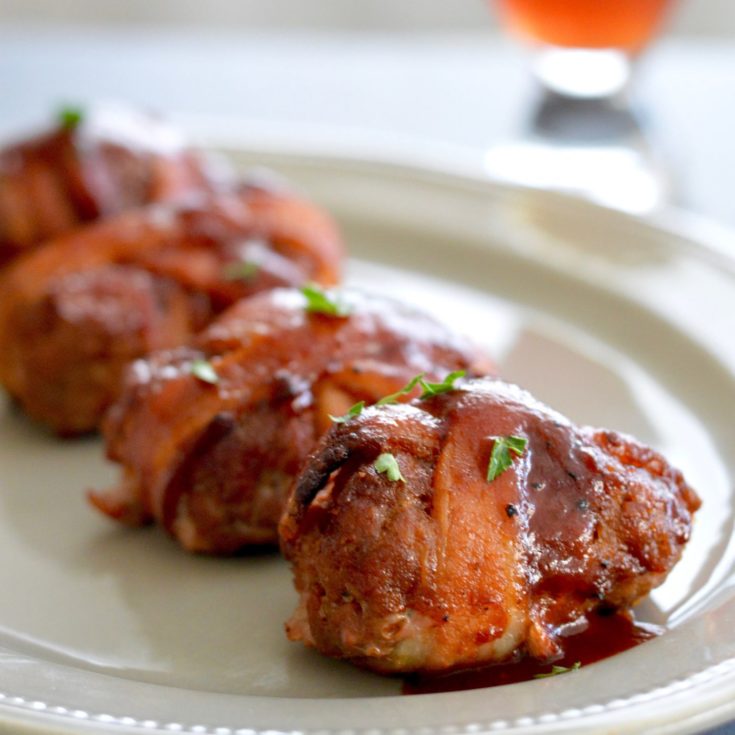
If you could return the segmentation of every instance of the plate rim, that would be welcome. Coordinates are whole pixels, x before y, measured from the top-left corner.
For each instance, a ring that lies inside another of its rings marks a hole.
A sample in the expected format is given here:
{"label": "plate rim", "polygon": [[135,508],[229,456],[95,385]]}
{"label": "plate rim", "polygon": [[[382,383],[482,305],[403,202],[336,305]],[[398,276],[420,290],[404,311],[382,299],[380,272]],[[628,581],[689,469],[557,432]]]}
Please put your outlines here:
{"label": "plate rim", "polygon": [[[461,162],[455,165],[417,147],[397,157],[394,151],[357,149],[351,153],[320,150],[308,141],[285,152],[271,141],[243,139],[236,148],[253,155],[271,154],[287,158],[297,158],[304,162],[326,162],[351,167],[365,167],[400,170],[411,176],[443,179],[445,184],[478,186],[509,194],[526,191],[554,199],[576,209],[582,208],[629,220],[687,241],[708,258],[712,257],[735,275],[735,231],[688,212],[671,208],[646,216],[626,213],[570,195],[490,178],[482,172],[471,169]],[[718,724],[735,716],[735,656],[694,673],[686,679],[672,682],[670,692],[661,687],[646,693],[638,693],[625,700],[615,700],[615,706],[591,705],[577,715],[549,714],[499,725],[499,721],[460,724],[449,730],[445,727],[370,728],[372,735],[418,733],[422,735],[500,731],[507,732],[554,732],[557,725],[572,725],[586,717],[592,726],[597,717],[617,713],[621,726],[625,725],[633,708],[624,707],[629,702],[645,704],[640,698],[663,702],[675,692],[706,690],[712,680],[727,686],[723,692],[711,694],[712,706],[705,718],[699,709],[676,719],[677,732],[687,732],[688,723],[698,728]],[[270,728],[234,728],[208,726],[204,729],[170,723],[157,723],[129,718],[73,710],[19,697],[0,691],[0,725],[15,723],[44,728],[51,726],[64,732],[75,731],[80,727],[108,732],[108,724],[118,732],[170,732],[201,733],[263,735],[267,733],[333,733],[337,730],[274,730]],[[375,697],[368,700],[377,707],[382,700],[392,698]],[[357,729],[339,729],[345,735],[364,731]],[[178,689],[154,684],[144,684],[147,688]],[[246,695],[231,695],[243,699],[260,699]],[[232,144],[220,142],[215,147],[226,148]]]}
{"label": "plate rim", "polygon": [[224,116],[187,115],[176,117],[198,147],[226,153],[244,153],[287,158],[310,164],[325,163],[339,167],[356,166],[365,169],[388,169],[415,177],[437,179],[455,186],[480,187],[507,196],[529,194],[549,199],[571,209],[584,209],[604,215],[634,221],[643,226],[667,233],[679,240],[686,240],[697,249],[717,258],[717,262],[735,272],[735,225],[729,225],[679,205],[665,204],[645,213],[630,212],[569,192],[553,190],[504,178],[485,169],[477,148],[383,131],[379,133],[357,127],[341,127],[287,123],[275,124]]}

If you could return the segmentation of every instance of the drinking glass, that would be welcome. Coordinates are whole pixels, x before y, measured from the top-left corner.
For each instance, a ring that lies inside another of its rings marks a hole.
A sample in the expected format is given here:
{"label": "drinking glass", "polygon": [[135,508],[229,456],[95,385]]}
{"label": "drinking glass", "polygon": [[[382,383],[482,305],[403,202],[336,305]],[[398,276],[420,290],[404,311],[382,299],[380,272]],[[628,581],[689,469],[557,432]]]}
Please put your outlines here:
{"label": "drinking glass", "polygon": [[645,212],[653,209],[671,197],[670,177],[630,100],[630,84],[638,57],[658,32],[672,4],[672,0],[492,0],[502,21],[509,30],[533,45],[532,67],[539,93],[520,139],[489,149],[485,165],[492,174],[523,183],[577,193],[629,211]]}

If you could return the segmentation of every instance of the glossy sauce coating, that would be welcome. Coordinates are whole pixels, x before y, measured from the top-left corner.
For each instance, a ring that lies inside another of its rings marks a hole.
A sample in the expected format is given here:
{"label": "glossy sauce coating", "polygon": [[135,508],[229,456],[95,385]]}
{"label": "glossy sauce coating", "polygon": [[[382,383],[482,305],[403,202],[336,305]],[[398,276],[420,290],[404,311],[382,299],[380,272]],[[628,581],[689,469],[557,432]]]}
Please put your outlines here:
{"label": "glossy sauce coating", "polygon": [[[360,400],[371,403],[402,388],[416,374],[424,371],[429,379],[443,379],[451,370],[466,369],[480,373],[492,369],[490,363],[462,340],[426,316],[390,301],[348,291],[337,296],[349,305],[349,316],[340,317],[308,312],[304,296],[297,290],[275,290],[236,304],[183,349],[157,353],[132,365],[125,388],[104,425],[109,457],[123,465],[121,483],[110,491],[92,494],[93,504],[113,517],[131,524],[157,521],[188,550],[212,553],[233,553],[254,544],[273,544],[277,542],[276,528],[290,484],[320,435],[332,425],[330,415],[339,416]],[[211,385],[192,374],[192,363],[204,359],[218,375],[217,383]]]}
{"label": "glossy sauce coating", "polygon": [[[457,390],[404,406],[375,407],[325,435],[290,497],[280,528],[283,552],[292,563],[300,604],[286,628],[289,636],[323,652],[381,672],[439,672],[505,661],[521,654],[546,662],[561,657],[569,634],[580,629],[586,615],[598,608],[628,608],[662,581],[681,555],[699,499],[676,470],[653,450],[614,432],[575,426],[518,387],[489,379],[466,382]],[[526,439],[526,448],[501,475],[488,482],[487,468],[496,440],[512,435]],[[393,454],[406,481],[392,481],[376,471],[374,460],[386,451]]]}
{"label": "glossy sauce coating", "polygon": [[554,676],[554,666],[568,670],[562,673],[573,673],[575,667],[583,667],[633,648],[661,634],[663,629],[654,625],[637,623],[630,612],[619,611],[591,612],[587,617],[585,629],[564,639],[563,655],[547,662],[528,657],[474,669],[466,669],[442,675],[428,676],[412,675],[405,678],[402,689],[402,694],[425,694],[500,686]]}
{"label": "glossy sauce coating", "polygon": [[84,223],[150,203],[178,200],[192,193],[215,190],[231,178],[224,168],[216,169],[208,159],[188,148],[177,131],[158,119],[122,107],[98,106],[81,112],[81,120],[60,124],[51,132],[8,146],[0,151],[0,266],[40,243],[72,230]]}
{"label": "glossy sauce coating", "polygon": [[300,284],[309,279],[331,285],[339,280],[343,256],[341,240],[332,219],[313,205],[289,195],[246,186],[237,194],[198,195],[186,204],[153,205],[102,220],[49,243],[19,259],[0,276],[0,381],[31,417],[65,436],[93,430],[119,391],[123,369],[132,360],[154,351],[183,344],[227,307],[240,299],[270,288]]}

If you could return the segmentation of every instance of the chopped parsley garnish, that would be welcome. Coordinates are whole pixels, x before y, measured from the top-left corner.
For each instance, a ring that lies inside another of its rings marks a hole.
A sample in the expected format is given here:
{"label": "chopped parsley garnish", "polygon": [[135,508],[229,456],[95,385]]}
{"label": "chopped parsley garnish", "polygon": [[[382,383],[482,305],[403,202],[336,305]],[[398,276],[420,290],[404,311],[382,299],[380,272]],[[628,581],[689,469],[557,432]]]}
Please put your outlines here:
{"label": "chopped parsley garnish", "polygon": [[80,107],[68,106],[59,110],[58,115],[58,121],[61,126],[66,129],[72,129],[78,126],[82,121],[84,117],[83,111]]}
{"label": "chopped parsley garnish", "polygon": [[190,372],[201,381],[211,384],[216,384],[219,380],[219,376],[216,372],[211,364],[207,360],[201,359],[196,359],[191,362],[190,367]]}
{"label": "chopped parsley garnish", "polygon": [[411,379],[405,386],[398,391],[382,398],[377,401],[375,405],[388,405],[397,403],[399,398],[404,395],[409,394],[422,380],[424,373],[420,373],[420,374]]}
{"label": "chopped parsley garnish", "polygon": [[352,418],[359,416],[362,412],[366,405],[366,401],[361,401],[354,404],[344,415],[336,417],[330,414],[329,417],[334,423],[342,424],[348,421]]}
{"label": "chopped parsley garnish", "polygon": [[422,388],[422,392],[418,399],[425,399],[429,397],[454,390],[454,382],[465,375],[467,371],[461,370],[450,372],[442,382],[437,383],[429,382],[423,379],[425,374],[421,373],[412,378],[403,388],[396,392],[379,400],[375,405],[383,405],[396,403],[398,398],[409,393],[418,385]]}
{"label": "chopped parsley garnish", "polygon": [[235,262],[227,264],[222,270],[222,274],[225,279],[233,281],[238,280],[246,281],[251,280],[258,274],[259,268],[257,263],[250,261],[244,261],[240,262]]}
{"label": "chopped parsley garnish", "polygon": [[351,312],[351,307],[328,293],[316,284],[306,284],[301,289],[302,294],[306,299],[306,310],[311,313],[316,313],[339,317],[347,317]]}
{"label": "chopped parsley garnish", "polygon": [[[454,382],[465,375],[465,370],[450,372],[441,383],[433,383],[423,380],[425,373],[421,373],[415,376],[401,389],[378,400],[374,405],[389,405],[397,403],[402,396],[409,394],[415,389],[417,385],[421,387],[423,392],[418,398],[422,399],[452,390],[454,386]],[[330,416],[331,420],[337,423],[344,423],[350,419],[360,415],[366,406],[365,401],[361,401],[352,406],[347,413],[339,417]]]}
{"label": "chopped parsley garnish", "polygon": [[374,467],[379,474],[385,473],[388,479],[393,482],[401,481],[405,483],[405,479],[401,473],[396,459],[392,453],[383,453],[378,456],[374,463]]}
{"label": "chopped parsley garnish", "polygon": [[453,390],[455,381],[465,376],[466,370],[460,370],[449,373],[441,383],[434,383],[421,380],[419,381],[423,391],[419,399],[424,399]]}
{"label": "chopped parsley garnish", "polygon": [[494,480],[511,466],[513,460],[511,453],[521,457],[528,443],[526,438],[512,435],[504,437],[493,437],[494,442],[488,466],[486,480],[491,483]]}
{"label": "chopped parsley garnish", "polygon": [[577,661],[570,667],[561,666],[557,665],[553,665],[551,671],[544,673],[539,673],[534,675],[534,679],[540,679],[547,678],[567,673],[581,669],[581,662]]}

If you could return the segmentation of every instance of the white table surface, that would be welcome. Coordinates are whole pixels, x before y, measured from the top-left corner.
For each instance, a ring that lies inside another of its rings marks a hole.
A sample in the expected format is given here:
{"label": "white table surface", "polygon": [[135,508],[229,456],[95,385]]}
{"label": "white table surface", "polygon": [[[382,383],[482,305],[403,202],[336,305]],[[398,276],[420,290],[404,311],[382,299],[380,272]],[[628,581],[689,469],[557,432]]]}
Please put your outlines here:
{"label": "white table surface", "polygon": [[[206,118],[227,117],[281,130],[297,124],[313,132],[330,127],[339,138],[348,139],[357,131],[399,144],[402,140],[478,159],[487,146],[512,137],[521,123],[532,88],[526,75],[524,55],[514,46],[488,34],[438,35],[426,36],[346,34],[203,33],[131,30],[13,27],[0,27],[0,135],[42,120],[63,101],[83,103],[100,97],[126,100],[165,111],[196,126],[206,125]],[[637,97],[677,174],[684,206],[735,227],[735,42],[663,41],[642,61]],[[717,735],[735,735],[735,725],[719,729]]]}

